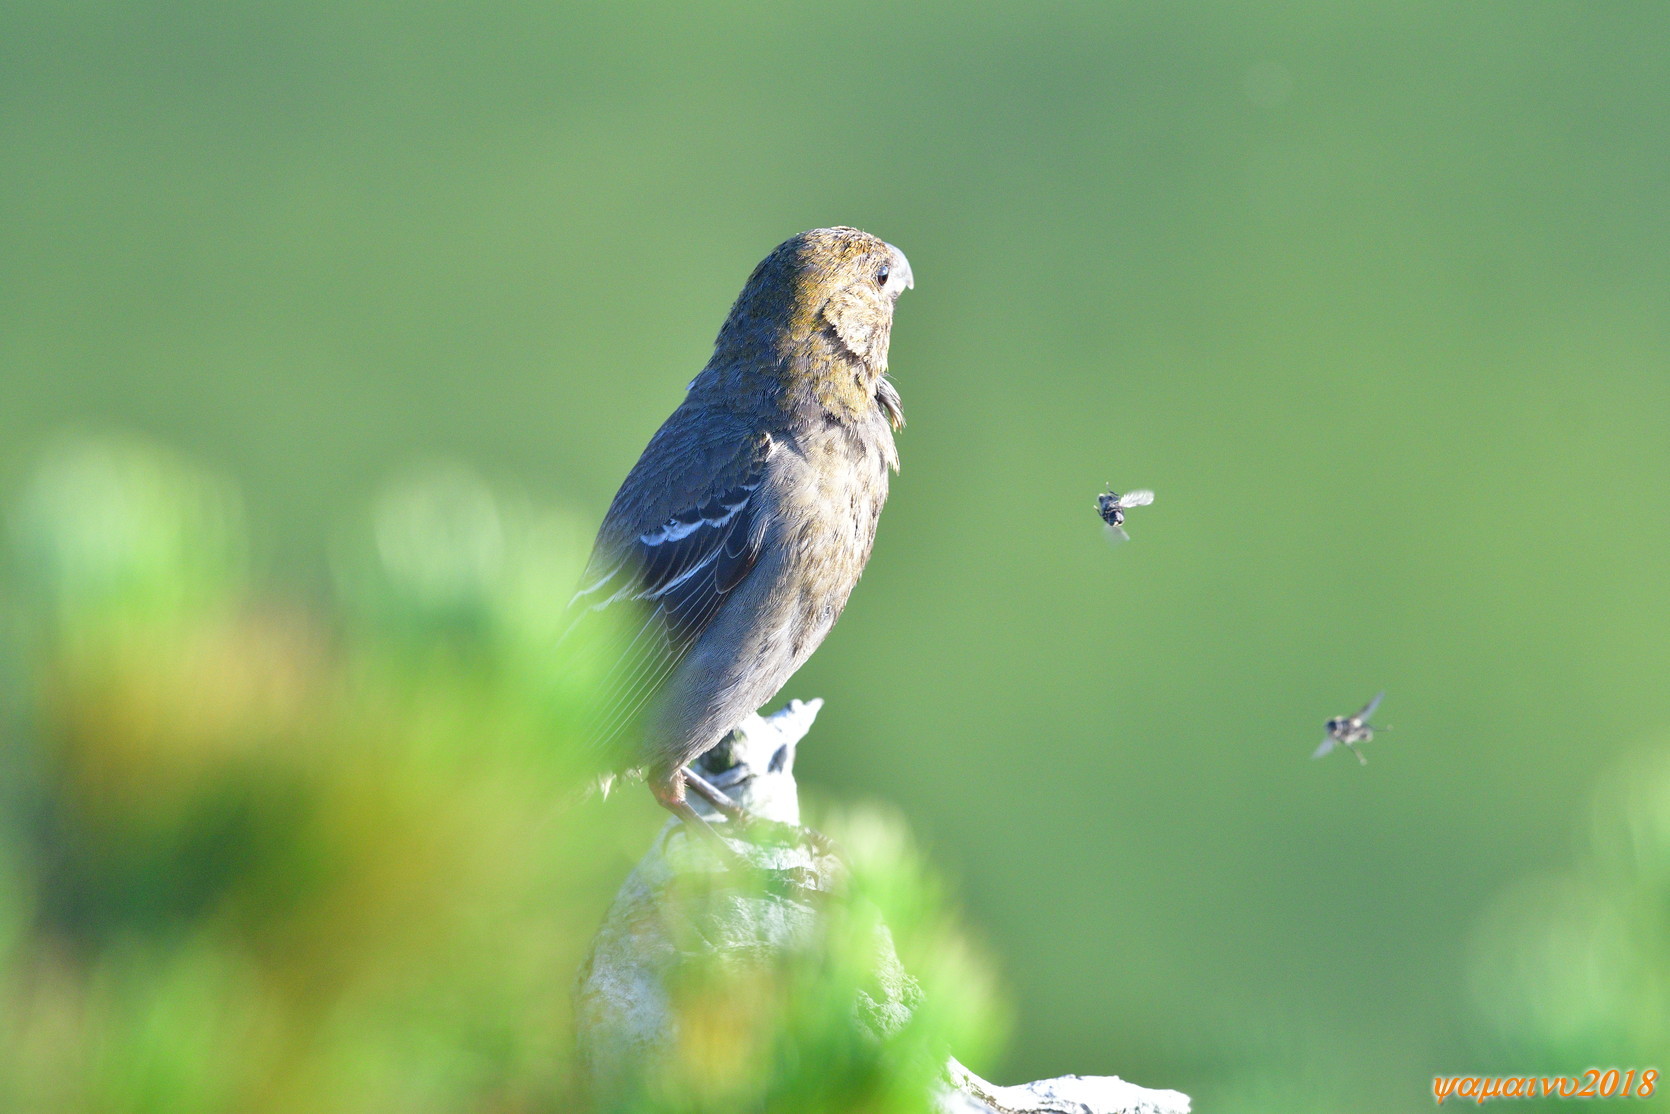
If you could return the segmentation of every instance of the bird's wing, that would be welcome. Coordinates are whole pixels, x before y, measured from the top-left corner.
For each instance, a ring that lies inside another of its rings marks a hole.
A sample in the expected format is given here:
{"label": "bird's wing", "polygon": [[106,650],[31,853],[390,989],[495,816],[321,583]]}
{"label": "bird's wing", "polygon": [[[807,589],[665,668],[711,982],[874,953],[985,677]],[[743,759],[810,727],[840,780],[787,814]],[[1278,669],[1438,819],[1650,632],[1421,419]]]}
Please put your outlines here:
{"label": "bird's wing", "polygon": [[1313,753],[1312,758],[1315,759],[1320,758],[1331,752],[1337,742],[1332,736],[1326,737]]}
{"label": "bird's wing", "polygon": [[627,508],[619,497],[604,525],[581,588],[570,604],[570,633],[587,626],[612,628],[596,645],[605,659],[601,679],[594,691],[600,715],[589,734],[600,745],[608,745],[622,735],[757,562],[764,542],[766,518],[758,504],[771,442],[756,439],[716,466],[712,456],[694,451],[677,462],[646,459],[639,467],[669,466],[684,473],[654,488],[671,509],[656,515],[656,508]]}

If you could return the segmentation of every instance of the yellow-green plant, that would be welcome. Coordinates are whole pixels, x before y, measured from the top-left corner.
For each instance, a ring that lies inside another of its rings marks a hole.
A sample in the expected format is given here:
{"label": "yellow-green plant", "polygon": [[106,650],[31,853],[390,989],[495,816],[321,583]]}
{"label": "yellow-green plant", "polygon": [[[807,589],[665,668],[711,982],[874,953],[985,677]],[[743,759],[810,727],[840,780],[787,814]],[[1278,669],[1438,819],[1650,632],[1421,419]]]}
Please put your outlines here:
{"label": "yellow-green plant", "polygon": [[[660,817],[582,794],[596,762],[575,740],[587,697],[583,659],[557,668],[555,646],[588,532],[566,516],[502,497],[463,471],[431,470],[394,486],[372,511],[372,529],[338,547],[340,606],[299,606],[255,577],[239,499],[228,484],[146,445],[101,441],[65,445],[42,462],[11,514],[0,673],[0,1109],[23,1112],[520,1112],[577,1110],[582,1101],[574,1079],[569,995],[574,973],[611,894]],[[979,966],[962,958],[956,931],[919,856],[855,853],[855,899],[831,906],[828,948],[812,966],[789,959],[753,981],[714,984],[688,1003],[687,1021],[716,1049],[738,1040],[771,1046],[740,1082],[721,1066],[658,1083],[655,1110],[915,1110],[950,1040],[983,1032]],[[886,917],[926,991],[912,1022],[880,1042],[855,1023],[854,997],[875,958],[851,943]]]}

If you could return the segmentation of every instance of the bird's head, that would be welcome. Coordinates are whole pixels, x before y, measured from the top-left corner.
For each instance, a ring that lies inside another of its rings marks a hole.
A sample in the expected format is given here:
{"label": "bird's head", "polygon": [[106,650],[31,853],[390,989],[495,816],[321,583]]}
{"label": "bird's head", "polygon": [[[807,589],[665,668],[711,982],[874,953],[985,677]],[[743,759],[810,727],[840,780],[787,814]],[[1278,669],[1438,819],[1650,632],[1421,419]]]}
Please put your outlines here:
{"label": "bird's head", "polygon": [[897,396],[884,381],[895,301],[914,284],[910,265],[901,250],[854,227],[817,228],[794,236],[777,247],[755,269],[735,303],[716,341],[716,357],[750,355],[764,348],[788,374],[825,380],[818,394],[845,394],[848,384],[867,397],[875,397],[898,425]]}

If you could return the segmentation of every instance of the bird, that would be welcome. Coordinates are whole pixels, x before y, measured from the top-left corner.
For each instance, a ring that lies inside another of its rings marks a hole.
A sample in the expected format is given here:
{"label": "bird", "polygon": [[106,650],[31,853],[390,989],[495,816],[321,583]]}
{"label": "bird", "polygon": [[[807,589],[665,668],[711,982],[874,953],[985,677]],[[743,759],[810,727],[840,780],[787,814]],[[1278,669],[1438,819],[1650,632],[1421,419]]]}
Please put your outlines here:
{"label": "bird", "polygon": [[715,835],[686,799],[687,786],[730,818],[747,818],[726,796],[687,767],[778,691],[831,631],[870,557],[891,474],[900,466],[893,434],[905,424],[899,395],[887,374],[895,302],[915,281],[901,250],[866,232],[844,226],[808,230],[783,241],[754,268],[718,332],[711,357],[632,467],[607,510],[570,609],[572,630],[612,619],[615,635],[600,641],[595,721],[588,733],[609,771],[641,774],[657,801],[691,827]]}

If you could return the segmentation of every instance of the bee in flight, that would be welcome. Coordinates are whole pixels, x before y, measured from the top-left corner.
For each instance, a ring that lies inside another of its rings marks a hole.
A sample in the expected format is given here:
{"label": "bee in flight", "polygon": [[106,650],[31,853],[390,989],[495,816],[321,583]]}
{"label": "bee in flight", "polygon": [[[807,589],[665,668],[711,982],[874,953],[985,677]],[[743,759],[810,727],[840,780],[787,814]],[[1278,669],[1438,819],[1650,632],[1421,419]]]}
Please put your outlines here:
{"label": "bee in flight", "polygon": [[1138,489],[1122,495],[1110,490],[1098,496],[1096,502],[1098,512],[1106,525],[1105,529],[1111,543],[1116,544],[1129,540],[1129,536],[1123,528],[1124,510],[1134,507],[1152,504],[1155,495],[1152,491]]}
{"label": "bee in flight", "polygon": [[[1336,745],[1344,746],[1354,754],[1362,766],[1367,764],[1367,758],[1355,748],[1357,744],[1372,741],[1376,727],[1367,722],[1386,695],[1381,691],[1354,715],[1329,718],[1326,724],[1327,736],[1313,754],[1313,759],[1322,757],[1331,752]],[[1379,727],[1383,731],[1389,728]]]}

